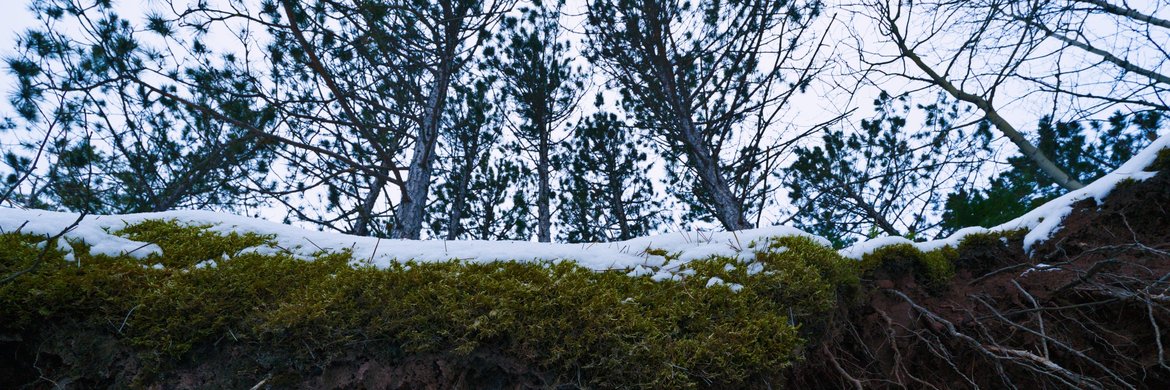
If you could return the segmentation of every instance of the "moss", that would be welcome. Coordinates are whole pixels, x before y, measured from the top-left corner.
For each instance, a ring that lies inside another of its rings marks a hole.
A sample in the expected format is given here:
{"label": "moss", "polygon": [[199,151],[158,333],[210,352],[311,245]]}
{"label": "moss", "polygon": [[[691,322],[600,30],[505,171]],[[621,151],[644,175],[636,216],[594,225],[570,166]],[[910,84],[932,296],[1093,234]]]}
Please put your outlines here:
{"label": "moss", "polygon": [[1143,170],[1147,171],[1161,171],[1170,170],[1170,148],[1166,148],[1158,151],[1157,155],[1152,163]]}
{"label": "moss", "polygon": [[[78,247],[79,262],[65,261],[62,252],[49,251],[42,268],[0,288],[0,333],[24,334],[34,341],[43,324],[71,321],[111,334],[135,351],[146,368],[138,383],[164,380],[167,370],[186,363],[195,351],[238,346],[281,358],[256,364],[277,375],[308,372],[363,345],[391,360],[422,356],[467,356],[483,350],[501,354],[556,378],[593,387],[739,387],[773,374],[797,360],[802,344],[835,306],[841,292],[858,285],[853,262],[806,238],[785,237],[767,241],[767,249],[746,260],[716,257],[684,264],[685,277],[675,281],[653,281],[649,276],[633,277],[621,271],[596,272],[568,262],[544,263],[494,262],[401,263],[385,269],[354,265],[349,253],[321,253],[308,262],[280,254],[240,253],[245,248],[266,244],[270,237],[213,233],[201,226],[184,226],[174,221],[150,221],[121,230],[127,237],[159,244],[164,254],[144,262],[128,257],[89,256]],[[19,269],[40,253],[30,235],[0,234],[0,270]],[[192,267],[208,258],[217,260],[215,267]],[[708,286],[711,277],[723,278],[725,286]],[[167,265],[159,270],[144,265],[156,263]]]}
{"label": "moss", "polygon": [[666,251],[668,250],[657,248],[648,248],[643,251],[644,254],[651,256],[659,256],[665,258],[667,262],[674,261],[680,257],[681,253],[677,252],[673,253]]}
{"label": "moss", "polygon": [[959,242],[958,249],[959,253],[969,252],[979,248],[994,247],[1002,247],[1008,245],[1009,242],[1022,240],[1028,231],[1025,229],[1016,229],[1018,230],[1000,231],[995,231],[970,234],[963,237]]}
{"label": "moss", "polygon": [[235,232],[223,235],[206,230],[212,225],[186,225],[174,220],[148,220],[129,226],[115,233],[136,241],[155,243],[161,247],[165,256],[156,256],[165,267],[189,267],[206,260],[218,260],[226,256],[232,256],[244,249],[263,245],[270,241],[273,237],[247,233],[242,235]]}
{"label": "moss", "polygon": [[955,270],[954,263],[958,256],[959,250],[949,246],[927,252],[923,252],[910,244],[897,244],[879,248],[869,254],[863,256],[860,266],[863,273],[884,272],[891,277],[902,275],[911,274],[929,290],[938,291],[945,287],[954,276]]}

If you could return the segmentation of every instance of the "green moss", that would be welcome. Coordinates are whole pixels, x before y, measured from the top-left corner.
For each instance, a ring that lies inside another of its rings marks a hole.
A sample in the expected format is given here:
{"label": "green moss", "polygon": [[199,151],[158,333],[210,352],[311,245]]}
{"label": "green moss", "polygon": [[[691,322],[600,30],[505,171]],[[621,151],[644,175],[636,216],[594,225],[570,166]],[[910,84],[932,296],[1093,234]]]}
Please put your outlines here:
{"label": "green moss", "polygon": [[648,248],[643,251],[644,254],[651,256],[660,256],[666,259],[667,262],[676,260],[680,257],[680,253],[671,253],[664,249],[656,248]]}
{"label": "green moss", "polygon": [[125,228],[115,233],[136,241],[155,243],[162,248],[164,255],[157,257],[165,267],[189,267],[206,260],[218,260],[225,256],[232,256],[244,249],[264,245],[273,237],[247,233],[242,235],[235,232],[223,235],[208,231],[209,225],[185,225],[175,220],[148,220]]}
{"label": "green moss", "polygon": [[1159,150],[1152,164],[1151,164],[1144,169],[1146,171],[1159,171],[1170,170],[1170,148],[1168,148]]}
{"label": "green moss", "polygon": [[[384,269],[354,265],[349,253],[320,253],[310,262],[279,254],[240,253],[245,248],[268,244],[269,236],[212,234],[204,227],[182,225],[174,221],[150,221],[120,231],[129,238],[159,244],[164,254],[154,258],[89,256],[78,246],[76,262],[65,261],[63,253],[51,249],[42,268],[0,288],[0,333],[23,334],[34,340],[44,324],[68,321],[110,333],[135,351],[148,369],[140,383],[151,383],[150,373],[161,373],[187,360],[199,348],[249,347],[281,359],[264,363],[266,372],[303,373],[359,347],[379,351],[387,359],[403,359],[421,354],[464,356],[480,351],[496,352],[558,378],[592,387],[651,387],[655,388],[738,387],[766,377],[797,360],[801,346],[838,302],[840,293],[858,285],[853,262],[806,238],[784,237],[765,242],[768,249],[747,260],[718,257],[688,263],[679,271],[690,275],[675,281],[653,281],[649,276],[633,277],[622,271],[594,272],[571,263],[465,262],[403,263]],[[0,234],[0,270],[17,270],[40,253],[32,236]],[[192,266],[209,259],[216,260],[214,268]],[[707,286],[712,277],[722,278],[726,284]],[[161,270],[146,265],[164,263]]]}
{"label": "green moss", "polygon": [[914,275],[919,282],[925,285],[928,289],[936,291],[944,287],[954,276],[954,262],[958,257],[959,250],[949,246],[927,252],[923,252],[910,244],[897,244],[879,248],[863,257],[860,265],[862,272],[882,271],[891,276],[910,274]]}
{"label": "green moss", "polygon": [[968,252],[980,248],[1005,246],[1008,242],[1021,240],[1027,232],[1026,228],[1007,231],[996,231],[981,233],[970,234],[963,237],[959,242],[958,249],[958,253]]}

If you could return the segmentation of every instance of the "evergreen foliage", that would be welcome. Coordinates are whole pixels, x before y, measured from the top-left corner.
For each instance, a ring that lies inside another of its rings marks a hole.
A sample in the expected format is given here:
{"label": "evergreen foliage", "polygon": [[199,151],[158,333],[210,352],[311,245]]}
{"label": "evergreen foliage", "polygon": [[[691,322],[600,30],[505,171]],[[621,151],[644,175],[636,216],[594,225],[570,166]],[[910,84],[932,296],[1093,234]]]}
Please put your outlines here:
{"label": "evergreen foliage", "polygon": [[[1063,167],[1078,180],[1088,183],[1119,167],[1154,139],[1163,122],[1162,112],[1146,111],[1128,115],[1118,112],[1103,122],[1052,121],[1051,116],[1042,117],[1036,132],[1038,148]],[[1046,176],[1038,174],[1033,162],[1024,156],[1017,155],[1007,158],[1007,170],[991,178],[988,187],[972,189],[963,188],[948,197],[945,204],[946,210],[942,220],[943,234],[970,226],[995,226],[1021,215],[1047,201],[1062,195],[1065,191],[1055,184]]]}
{"label": "evergreen foliage", "polygon": [[510,100],[520,122],[513,127],[519,149],[530,161],[535,178],[531,204],[536,208],[536,225],[537,241],[550,242],[552,238],[554,168],[552,162],[559,146],[558,128],[574,111],[582,85],[581,71],[573,64],[572,47],[562,35],[560,15],[564,0],[556,0],[549,4],[536,0],[531,7],[521,6],[516,17],[508,17],[503,20],[500,47],[496,57],[489,57],[488,61],[500,75],[505,94]]}
{"label": "evergreen foliage", "polygon": [[654,233],[667,220],[661,200],[656,197],[652,183],[646,173],[655,167],[647,158],[652,146],[647,141],[625,127],[615,114],[600,111],[583,120],[574,128],[572,137],[567,144],[562,170],[566,173],[562,180],[561,218],[564,228],[561,234],[566,242],[600,242],[629,239]]}
{"label": "evergreen foliage", "polygon": [[960,180],[979,167],[981,148],[969,146],[970,138],[985,138],[955,127],[955,122],[962,112],[958,107],[943,99],[931,105],[918,105],[914,108],[924,114],[923,122],[917,125],[908,123],[912,103],[906,95],[892,96],[883,92],[874,102],[877,113],[875,117],[862,120],[858,131],[830,130],[823,135],[821,144],[795,149],[796,160],[787,168],[789,174],[784,179],[797,210],[794,221],[796,226],[829,239],[839,248],[860,239],[884,235],[924,238],[936,231],[937,211],[948,187],[962,184]]}

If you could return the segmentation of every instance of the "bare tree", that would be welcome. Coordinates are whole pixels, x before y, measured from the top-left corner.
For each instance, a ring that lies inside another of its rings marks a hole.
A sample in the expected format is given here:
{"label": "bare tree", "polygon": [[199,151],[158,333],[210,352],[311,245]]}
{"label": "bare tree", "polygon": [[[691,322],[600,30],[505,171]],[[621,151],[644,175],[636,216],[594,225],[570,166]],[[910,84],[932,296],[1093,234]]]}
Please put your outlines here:
{"label": "bare tree", "polygon": [[1169,32],[1165,20],[1126,5],[1117,5],[1104,0],[963,1],[871,1],[863,12],[876,21],[880,33],[893,48],[892,54],[865,48],[863,62],[885,76],[893,75],[934,87],[977,108],[988,121],[1034,163],[1038,170],[1065,189],[1079,189],[1085,184],[1038,149],[1020,129],[1019,119],[1010,120],[1003,110],[1029,99],[1049,102],[1049,108],[1039,114],[1066,121],[1094,118],[1120,111],[1166,110],[1166,92],[1170,79],[1161,69],[1170,58],[1163,47]]}
{"label": "bare tree", "polygon": [[695,190],[686,192],[695,205],[731,231],[753,227],[747,216],[749,209],[763,206],[773,186],[767,181],[784,146],[775,143],[775,125],[792,97],[804,88],[818,71],[815,62],[818,46],[809,45],[809,20],[820,13],[820,2],[787,2],[753,1],[694,4],[668,0],[620,1],[597,0],[590,4],[588,19],[591,58],[602,67],[623,90],[624,104],[641,127],[652,129],[675,158],[683,162],[697,184],[681,182],[674,186]]}

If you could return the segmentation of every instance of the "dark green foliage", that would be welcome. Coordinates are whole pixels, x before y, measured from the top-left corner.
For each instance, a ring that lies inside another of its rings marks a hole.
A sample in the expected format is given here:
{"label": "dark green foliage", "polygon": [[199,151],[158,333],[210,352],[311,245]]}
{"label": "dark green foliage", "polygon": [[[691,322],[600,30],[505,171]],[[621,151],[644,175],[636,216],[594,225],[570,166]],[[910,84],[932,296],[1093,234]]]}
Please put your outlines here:
{"label": "dark green foliage", "polygon": [[[287,357],[269,368],[276,372],[296,375],[358,345],[375,346],[393,360],[429,354],[461,356],[488,349],[566,381],[593,387],[739,387],[765,379],[796,360],[803,339],[811,337],[837,301],[836,292],[857,284],[851,262],[807,238],[784,237],[760,244],[769,247],[748,262],[718,257],[687,263],[679,280],[655,282],[648,276],[632,277],[621,270],[594,272],[568,262],[400,263],[384,270],[362,265],[346,254],[320,254],[310,262],[280,254],[263,255],[241,249],[264,244],[266,238],[248,234],[219,236],[199,227],[151,220],[122,230],[128,237],[156,242],[165,251],[161,257],[139,260],[129,257],[88,256],[83,243],[74,243],[78,262],[65,261],[60,253],[51,249],[42,268],[0,288],[0,332],[26,335],[31,341],[44,324],[67,321],[110,334],[133,351],[146,366],[137,381],[146,385],[201,347],[252,346]],[[39,253],[32,236],[9,233],[0,235],[0,273],[22,268]],[[709,286],[711,277],[721,277],[727,284]],[[750,264],[760,264],[759,272],[749,273]]]}
{"label": "dark green foliage", "polygon": [[450,124],[441,131],[440,151],[443,158],[437,174],[443,181],[435,185],[434,199],[428,216],[431,235],[451,240],[463,238],[488,239],[527,239],[531,220],[524,179],[530,172],[512,154],[513,144],[502,141],[504,125],[500,120],[501,107],[491,90],[497,86],[495,77],[490,75],[476,81],[471,87],[456,85],[450,106],[453,110],[448,117]]}
{"label": "dark green foliage", "polygon": [[[1162,125],[1162,114],[1156,110],[1125,115],[1119,112],[1102,122],[1053,122],[1051,117],[1042,117],[1037,130],[1037,147],[1077,180],[1087,184],[1119,167],[1156,137],[1156,132]],[[981,189],[961,189],[948,197],[943,222],[944,233],[970,226],[995,226],[1019,216],[1047,201],[1061,195],[1064,191],[1047,177],[1037,171],[1031,159],[1021,155],[1008,158],[1009,169],[992,178],[988,187]]]}
{"label": "dark green foliage", "polygon": [[652,185],[646,173],[654,167],[645,151],[653,146],[632,132],[614,115],[602,111],[582,120],[573,130],[573,134],[567,145],[561,169],[566,173],[561,182],[562,194],[560,218],[563,224],[562,237],[569,242],[600,242],[629,239],[654,233],[666,220],[662,202],[656,199]]}
{"label": "dark green foliage", "polygon": [[[634,1],[595,0],[589,3],[586,30],[590,45],[588,54],[591,61],[607,72],[622,94],[621,104],[632,125],[646,130],[666,147],[661,151],[667,164],[667,190],[686,206],[685,221],[717,221],[731,231],[756,225],[776,188],[772,179],[780,157],[772,149],[779,142],[766,130],[783,112],[790,97],[805,88],[818,66],[796,62],[817,59],[793,54],[805,46],[800,38],[820,9],[820,1],[782,1],[691,2],[670,0]],[[804,72],[787,72],[792,69],[808,69]]]}
{"label": "dark green foliage", "polygon": [[500,75],[504,94],[512,104],[513,112],[521,122],[513,127],[518,151],[529,161],[535,176],[529,202],[536,210],[536,227],[537,239],[542,242],[550,242],[553,202],[553,159],[559,145],[557,131],[575,108],[584,78],[580,70],[574,64],[569,41],[563,37],[560,18],[564,0],[555,0],[548,3],[537,1],[530,7],[524,6],[519,9],[517,17],[504,17],[497,56],[487,58],[488,62]]}
{"label": "dark green foliage", "polygon": [[796,158],[784,179],[797,210],[795,226],[830,239],[839,248],[859,239],[883,235],[925,238],[936,231],[936,210],[946,188],[975,168],[974,164],[981,149],[968,146],[966,132],[952,127],[961,113],[959,107],[945,100],[929,105],[917,105],[916,109],[926,115],[923,123],[916,126],[907,124],[907,117],[912,111],[908,96],[891,96],[883,92],[874,103],[878,113],[874,118],[862,120],[858,131],[828,130],[818,146],[800,147],[795,150]]}
{"label": "dark green foliage", "polygon": [[[262,103],[228,97],[229,93],[248,94],[256,91],[235,82],[244,77],[231,68],[229,58],[225,69],[212,70],[203,66],[214,61],[213,53],[194,52],[193,65],[180,63],[142,40],[143,29],[118,15],[108,1],[82,7],[63,1],[35,1],[31,9],[42,17],[43,24],[26,31],[18,38],[16,55],[6,59],[10,74],[16,78],[20,89],[11,98],[22,120],[19,127],[24,141],[19,149],[23,159],[37,158],[36,164],[48,169],[35,172],[35,178],[21,183],[9,182],[15,190],[11,200],[23,205],[93,212],[118,213],[167,210],[182,207],[226,207],[249,204],[250,198],[239,189],[245,182],[267,173],[271,149],[255,141],[245,129],[209,117],[206,112],[178,103],[170,94],[186,94],[185,99],[215,109],[224,118],[264,128],[274,120],[273,108]],[[152,34],[161,35],[177,47],[200,40],[200,35],[179,40],[169,33],[169,22],[155,15],[147,19]],[[147,87],[136,80],[158,75],[158,70],[182,72],[182,79]],[[65,17],[88,26],[85,39],[77,37],[73,28],[59,28],[57,20]],[[17,178],[28,171],[28,164],[13,164],[9,164]]]}
{"label": "dark green foliage", "polygon": [[1144,169],[1150,171],[1155,171],[1170,170],[1170,149],[1163,149],[1159,150],[1153,163]]}

